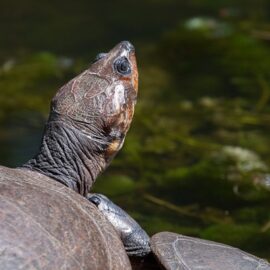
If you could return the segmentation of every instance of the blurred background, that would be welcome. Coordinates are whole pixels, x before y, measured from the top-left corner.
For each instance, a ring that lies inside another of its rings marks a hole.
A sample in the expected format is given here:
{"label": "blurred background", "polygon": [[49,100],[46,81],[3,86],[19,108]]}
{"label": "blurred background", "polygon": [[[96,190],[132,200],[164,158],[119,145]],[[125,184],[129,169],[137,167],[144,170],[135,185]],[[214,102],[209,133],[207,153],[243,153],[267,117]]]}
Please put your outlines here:
{"label": "blurred background", "polygon": [[59,87],[87,67],[97,53],[106,51],[122,40],[130,40],[136,47],[140,76],[140,94],[133,124],[123,149],[106,172],[97,181],[94,191],[104,193],[125,209],[151,234],[166,230],[226,243],[270,260],[270,51],[270,2],[266,0],[196,0],[184,1],[174,0],[100,1],[78,0],[40,1],[28,0],[22,1],[10,0],[0,2],[0,160],[6,166],[17,166],[28,160],[37,152],[41,138],[44,124],[48,115],[50,99]]}

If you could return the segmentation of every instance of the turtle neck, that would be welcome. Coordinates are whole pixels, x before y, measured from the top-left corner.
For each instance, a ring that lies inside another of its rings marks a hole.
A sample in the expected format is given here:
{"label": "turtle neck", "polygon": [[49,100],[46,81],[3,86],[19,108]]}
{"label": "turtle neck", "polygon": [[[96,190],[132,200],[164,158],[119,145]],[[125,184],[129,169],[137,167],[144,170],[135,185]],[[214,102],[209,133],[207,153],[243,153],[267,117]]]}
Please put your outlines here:
{"label": "turtle neck", "polygon": [[106,167],[109,161],[106,157],[105,153],[110,141],[106,136],[101,134],[93,136],[89,135],[89,132],[85,133],[71,122],[66,120],[58,119],[54,120],[50,119],[46,125],[39,153],[25,164],[21,167],[34,171],[36,171],[54,179],[71,188],[75,191],[85,196],[89,192],[92,185],[97,177]]}
{"label": "turtle neck", "polygon": [[138,88],[138,73],[134,48],[129,42],[125,41],[118,44],[104,56],[96,61],[87,69],[59,89],[52,100],[50,117],[46,125],[39,153],[25,164],[21,168],[38,172],[58,181],[84,196],[89,192],[92,185],[97,177],[108,165],[112,159],[122,146],[133,116],[136,100]]}

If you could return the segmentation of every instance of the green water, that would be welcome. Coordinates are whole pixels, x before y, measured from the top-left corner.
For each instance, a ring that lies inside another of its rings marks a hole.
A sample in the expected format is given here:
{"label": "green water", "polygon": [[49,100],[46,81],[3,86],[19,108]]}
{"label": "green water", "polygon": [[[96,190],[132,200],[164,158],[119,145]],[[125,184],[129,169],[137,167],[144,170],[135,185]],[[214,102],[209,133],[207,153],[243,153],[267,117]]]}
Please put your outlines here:
{"label": "green water", "polygon": [[130,40],[136,46],[140,77],[140,94],[133,124],[124,147],[108,170],[99,178],[95,186],[95,191],[106,194],[135,217],[150,234],[165,230],[227,243],[262,257],[270,259],[270,114],[270,26],[269,3],[265,1],[205,1],[197,0],[187,1],[166,0],[129,1],[56,1],[27,1],[0,2],[0,160],[2,164],[13,167],[25,162],[37,151],[48,112],[50,100],[57,88],[87,67],[97,53],[107,50],[122,40]]}

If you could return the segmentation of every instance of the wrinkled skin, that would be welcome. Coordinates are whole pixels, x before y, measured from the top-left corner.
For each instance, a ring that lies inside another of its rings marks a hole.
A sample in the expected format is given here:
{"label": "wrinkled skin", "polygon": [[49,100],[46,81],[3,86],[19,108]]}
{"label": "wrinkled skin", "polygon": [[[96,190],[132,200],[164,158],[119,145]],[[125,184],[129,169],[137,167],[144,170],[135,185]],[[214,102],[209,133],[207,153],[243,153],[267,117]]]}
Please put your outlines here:
{"label": "wrinkled skin", "polygon": [[68,186],[83,195],[86,196],[96,178],[109,164],[112,159],[122,146],[133,116],[137,96],[138,86],[138,75],[134,47],[128,42],[122,42],[107,53],[102,56],[85,71],[62,87],[56,94],[52,101],[50,116],[46,126],[40,152],[32,159],[26,163],[23,167],[46,175]]}
{"label": "wrinkled skin", "polygon": [[[138,88],[138,76],[134,50],[128,43],[122,43],[90,66],[90,68],[72,80],[58,91],[52,102],[52,114],[56,113],[68,117],[73,120],[75,124],[80,125],[80,130],[86,133],[92,141],[103,140],[103,134],[105,134],[113,139],[107,150],[110,158],[112,153],[118,151],[122,145],[124,137],[129,128],[134,112],[134,106],[136,101]],[[115,60],[123,57],[129,59],[131,66],[131,73],[126,75],[121,74],[115,70]]]}
{"label": "wrinkled skin", "polygon": [[97,176],[106,168],[112,159],[122,146],[131,122],[137,97],[138,77],[134,47],[128,42],[122,42],[91,65],[88,69],[61,88],[57,93],[52,102],[50,115],[46,125],[42,142],[39,153],[20,168],[12,169],[0,166],[0,269],[7,270],[26,269],[38,269],[49,270],[62,269],[77,270],[132,269],[123,245],[117,233],[101,213],[85,198]]}

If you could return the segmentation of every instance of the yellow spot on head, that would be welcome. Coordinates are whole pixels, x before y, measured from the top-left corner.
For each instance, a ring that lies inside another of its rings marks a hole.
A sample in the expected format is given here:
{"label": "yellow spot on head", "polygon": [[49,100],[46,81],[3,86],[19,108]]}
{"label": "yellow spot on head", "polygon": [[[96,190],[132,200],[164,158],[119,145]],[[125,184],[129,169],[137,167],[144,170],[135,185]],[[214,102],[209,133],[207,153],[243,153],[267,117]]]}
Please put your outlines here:
{"label": "yellow spot on head", "polygon": [[114,154],[119,150],[120,142],[119,140],[115,140],[108,146],[107,150],[107,154],[110,155]]}

